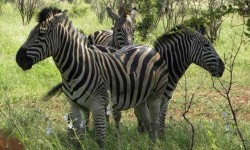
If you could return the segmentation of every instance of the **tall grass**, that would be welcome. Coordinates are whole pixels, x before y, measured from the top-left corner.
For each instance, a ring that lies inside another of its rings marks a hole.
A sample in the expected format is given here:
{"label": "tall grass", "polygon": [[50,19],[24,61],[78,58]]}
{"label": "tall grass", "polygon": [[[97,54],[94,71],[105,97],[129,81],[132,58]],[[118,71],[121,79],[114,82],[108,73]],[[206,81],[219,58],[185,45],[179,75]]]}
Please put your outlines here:
{"label": "tall grass", "polygon": [[[18,67],[15,61],[15,55],[18,49],[27,37],[30,31],[36,23],[34,17],[30,25],[22,26],[21,18],[18,13],[9,4],[1,6],[3,11],[0,17],[0,104],[0,128],[5,130],[7,135],[18,137],[27,149],[33,150],[42,149],[60,150],[69,149],[74,149],[72,144],[67,142],[67,125],[63,118],[69,108],[68,104],[63,95],[46,102],[40,100],[45,93],[54,85],[61,81],[60,75],[51,59],[42,62],[34,66],[31,70],[24,72]],[[233,150],[242,148],[228,110],[227,102],[212,89],[211,79],[209,74],[204,70],[192,64],[186,73],[187,79],[188,93],[191,93],[198,86],[199,82],[204,80],[204,83],[197,93],[190,111],[187,116],[195,127],[195,138],[194,149],[200,150],[211,149],[223,149]],[[184,82],[182,79],[170,103],[167,119],[166,133],[156,144],[152,149],[172,149],[176,150],[188,149],[190,146],[191,130],[187,123],[183,119],[182,114],[184,111]],[[235,82],[232,94],[236,99],[233,104],[239,108],[236,113],[239,117],[239,123],[246,139],[250,139],[250,112],[249,108],[250,104],[249,100],[250,94],[250,65],[248,60],[250,55],[249,44],[245,44],[243,49],[240,53],[237,61],[235,73]],[[123,111],[121,131],[116,131],[113,122],[107,128],[107,136],[106,141],[107,149],[136,150],[144,150],[152,148],[152,144],[146,134],[139,134],[136,129],[137,124],[132,110]],[[99,24],[95,15],[91,10],[89,5],[79,3],[77,7],[72,4],[56,3],[52,5],[65,9],[79,11],[81,15],[75,16],[69,13],[71,19],[76,27],[80,28],[87,34],[100,29],[110,29],[112,20],[106,19],[103,24]],[[230,37],[235,35],[235,31],[240,30],[240,26],[230,26],[231,22],[231,18],[227,17],[223,24],[220,39],[217,41],[215,46],[221,56],[226,55],[232,46]],[[82,141],[82,145],[86,150],[99,149],[94,139],[93,125],[91,125],[90,131],[87,132],[86,139]],[[235,25],[241,21],[236,15],[235,18],[236,21]],[[154,33],[160,34],[161,28]],[[141,43],[138,39],[136,37],[136,43]],[[227,73],[222,78],[228,78]],[[152,44],[152,40],[151,42],[146,44]]]}

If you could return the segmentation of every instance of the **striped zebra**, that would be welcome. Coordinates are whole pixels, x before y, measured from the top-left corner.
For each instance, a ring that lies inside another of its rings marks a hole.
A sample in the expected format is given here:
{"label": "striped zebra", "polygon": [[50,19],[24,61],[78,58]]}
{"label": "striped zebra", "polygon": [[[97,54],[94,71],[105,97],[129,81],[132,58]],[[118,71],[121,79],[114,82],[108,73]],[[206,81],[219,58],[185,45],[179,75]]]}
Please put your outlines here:
{"label": "striped zebra", "polygon": [[110,18],[114,21],[114,27],[112,27],[112,30],[103,30],[97,31],[89,35],[88,38],[90,45],[96,45],[109,46],[114,47],[119,49],[126,45],[130,45],[133,44],[135,27],[134,25],[135,23],[135,19],[137,12],[136,8],[134,7],[131,11],[129,15],[123,6],[119,6],[118,14],[111,10],[111,8],[107,7],[106,8],[107,13]]}
{"label": "striped zebra", "polygon": [[[223,61],[217,53],[212,44],[204,35],[206,34],[206,28],[204,25],[194,21],[195,22],[186,22],[171,29],[165,34],[158,38],[154,43],[154,47],[156,51],[160,53],[160,54],[166,62],[168,66],[169,72],[169,79],[162,100],[161,107],[160,124],[159,133],[164,134],[166,113],[169,101],[171,98],[175,89],[176,89],[178,82],[190,65],[194,63],[199,66],[208,71],[212,76],[217,77],[222,77],[225,68]],[[119,124],[121,117],[121,112],[117,111],[114,111],[115,121],[117,127],[119,128]],[[146,132],[143,124],[139,117],[137,117],[138,123],[138,132]]]}
{"label": "striped zebra", "polygon": [[[165,125],[165,121],[166,113],[169,101],[171,98],[175,89],[176,89],[178,82],[190,65],[193,63],[201,67],[209,72],[212,76],[217,77],[221,77],[225,69],[224,63],[220,57],[217,53],[212,44],[204,35],[206,33],[205,26],[201,25],[193,24],[192,23],[186,26],[184,25],[180,25],[174,28],[167,34],[161,36],[154,42],[154,46],[157,52],[159,52],[163,59],[167,62],[169,70],[169,79],[164,93],[164,97],[162,99],[161,109],[160,124],[160,133],[164,133]],[[139,120],[139,130],[143,130],[142,122],[141,124]]]}
{"label": "striped zebra", "polygon": [[16,61],[19,67],[25,71],[31,69],[33,65],[51,56],[53,59],[62,77],[62,89],[72,107],[70,108],[77,108],[71,117],[76,121],[75,131],[79,134],[84,131],[78,123],[82,120],[78,112],[80,109],[92,112],[96,136],[96,141],[100,149],[105,149],[105,108],[111,99],[113,109],[118,110],[124,110],[133,108],[149,132],[149,135],[154,142],[157,138],[157,133],[159,125],[160,107],[161,99],[168,80],[168,69],[165,62],[155,50],[149,47],[141,45],[132,45],[123,47],[121,50],[112,54],[107,53],[103,53],[101,49],[108,49],[105,47],[88,45],[87,37],[78,32],[66,15],[67,11],[60,12],[58,8],[44,8],[38,15],[38,23],[31,31],[27,40],[19,49],[16,55]]}
{"label": "striped zebra", "polygon": [[[106,10],[108,15],[114,22],[114,27],[112,27],[112,30],[104,30],[96,31],[88,36],[88,40],[90,45],[95,45],[110,46],[119,49],[123,47],[124,46],[133,44],[135,27],[134,25],[137,12],[137,10],[135,7],[131,9],[129,16],[123,5],[119,6],[118,14],[116,13],[108,7],[106,7]],[[59,83],[50,90],[47,95],[45,99],[48,99],[48,97],[52,97],[56,92],[57,91],[61,89],[63,83]],[[85,112],[84,114],[85,116],[86,122],[86,127],[88,127],[90,114],[88,113],[90,112]],[[119,114],[117,115],[113,115],[115,116],[115,120],[120,120],[121,116]],[[101,50],[104,52],[111,53],[110,49],[108,50]],[[107,122],[109,122],[109,115],[106,116]],[[119,124],[116,124],[117,128],[119,128]],[[114,111],[114,114],[116,114],[116,111]],[[71,122],[69,118],[69,123]],[[114,50],[111,51],[114,52]]]}

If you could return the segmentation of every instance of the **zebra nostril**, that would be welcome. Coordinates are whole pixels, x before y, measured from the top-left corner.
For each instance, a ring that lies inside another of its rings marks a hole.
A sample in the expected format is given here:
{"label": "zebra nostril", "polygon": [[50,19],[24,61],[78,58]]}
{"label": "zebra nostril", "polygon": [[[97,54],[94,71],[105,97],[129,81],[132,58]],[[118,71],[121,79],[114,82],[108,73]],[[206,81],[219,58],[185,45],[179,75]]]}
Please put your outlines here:
{"label": "zebra nostril", "polygon": [[22,48],[20,48],[17,53],[16,56],[16,62],[21,68],[21,66],[23,63],[25,59],[26,53],[26,49]]}
{"label": "zebra nostril", "polygon": [[128,40],[128,45],[129,45],[133,44],[133,40]]}
{"label": "zebra nostril", "polygon": [[27,56],[26,52],[27,50],[23,48],[20,48],[16,55],[16,62],[20,68],[24,69],[22,70],[27,70],[31,68],[32,66],[32,59],[28,57]]}
{"label": "zebra nostril", "polygon": [[220,59],[219,60],[219,69],[218,76],[221,77],[223,75],[225,68],[224,62]]}

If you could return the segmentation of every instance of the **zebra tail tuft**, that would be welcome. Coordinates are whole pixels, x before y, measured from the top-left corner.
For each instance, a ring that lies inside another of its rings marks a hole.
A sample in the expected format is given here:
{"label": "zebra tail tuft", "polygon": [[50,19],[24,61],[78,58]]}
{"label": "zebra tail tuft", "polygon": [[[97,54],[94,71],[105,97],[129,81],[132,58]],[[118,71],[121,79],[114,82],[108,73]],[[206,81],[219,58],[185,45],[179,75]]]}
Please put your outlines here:
{"label": "zebra tail tuft", "polygon": [[42,101],[47,101],[51,99],[53,97],[58,96],[62,93],[62,89],[61,86],[62,88],[62,83],[59,83],[55,86],[49,91],[47,93],[44,97],[43,95]]}

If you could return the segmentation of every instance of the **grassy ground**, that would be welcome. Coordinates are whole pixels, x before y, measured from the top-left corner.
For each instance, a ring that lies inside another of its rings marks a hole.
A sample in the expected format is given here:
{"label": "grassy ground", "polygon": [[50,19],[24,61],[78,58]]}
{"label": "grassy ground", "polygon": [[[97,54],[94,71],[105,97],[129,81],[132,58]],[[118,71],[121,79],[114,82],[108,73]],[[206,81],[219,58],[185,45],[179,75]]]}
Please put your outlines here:
{"label": "grassy ground", "polygon": [[[24,72],[18,67],[15,61],[15,55],[18,49],[25,40],[36,23],[33,19],[31,24],[26,26],[22,26],[21,18],[18,13],[9,5],[3,5],[3,12],[0,16],[0,104],[0,128],[6,131],[6,135],[18,137],[24,144],[26,148],[31,150],[44,149],[53,149],[58,150],[73,149],[71,145],[67,142],[67,125],[63,118],[69,108],[68,104],[63,96],[58,97],[48,102],[41,101],[42,96],[53,86],[61,81],[59,73],[56,68],[51,59],[46,60],[38,64],[28,71]],[[230,150],[243,149],[236,132],[227,101],[222,97],[213,89],[210,75],[202,69],[192,64],[186,73],[187,97],[186,101],[189,101],[194,90],[203,82],[196,94],[190,111],[187,116],[194,126],[195,131],[195,135],[194,149],[200,150],[215,149]],[[250,139],[250,108],[250,79],[249,44],[244,43],[238,55],[233,76],[234,83],[230,94],[232,98],[233,105],[238,118],[238,122],[245,139]],[[184,111],[185,97],[185,81],[183,77],[170,103],[167,118],[167,124],[165,136],[157,143],[153,149],[187,149],[190,147],[191,129],[182,117]],[[108,129],[106,143],[107,149],[136,150],[144,150],[152,148],[152,147],[146,134],[139,134],[136,130],[136,120],[131,109],[123,113],[121,132],[117,133],[112,122]],[[231,17],[226,17],[222,27],[221,35],[215,46],[221,56],[227,58],[232,48],[236,49],[233,45],[232,37],[236,37],[235,45],[237,46],[239,42],[239,38],[235,32],[240,32],[241,26],[237,26],[241,21],[239,17],[235,16],[232,28],[231,23]],[[106,19],[103,24],[99,24],[94,14],[90,12],[90,7],[87,5],[78,6],[86,9],[86,15],[84,12],[81,17],[75,17],[70,13],[72,9],[73,5],[55,4],[63,9],[69,9],[70,17],[76,27],[80,27],[86,33],[90,33],[99,29],[106,29],[111,27],[111,20]],[[93,128],[90,128],[85,140],[82,144],[84,148],[90,150],[98,148],[94,140],[94,133]],[[229,73],[226,71],[221,79],[228,82]],[[159,29],[151,35],[162,33]],[[244,40],[249,41],[246,37]]]}

